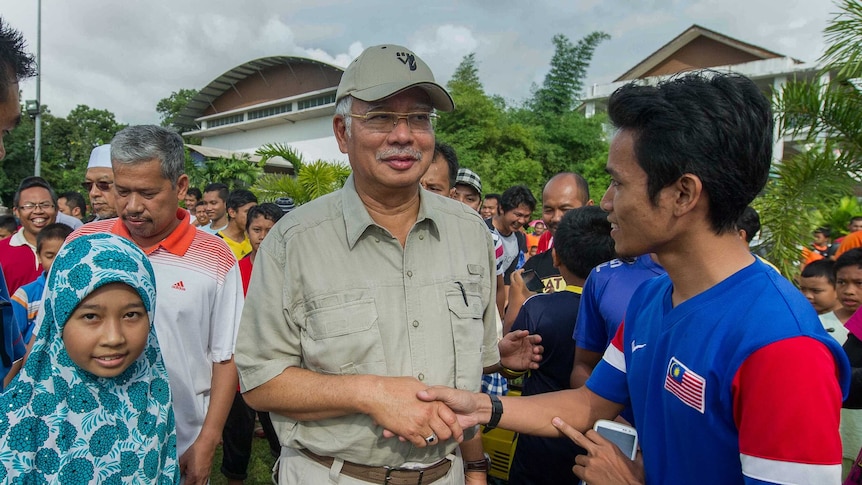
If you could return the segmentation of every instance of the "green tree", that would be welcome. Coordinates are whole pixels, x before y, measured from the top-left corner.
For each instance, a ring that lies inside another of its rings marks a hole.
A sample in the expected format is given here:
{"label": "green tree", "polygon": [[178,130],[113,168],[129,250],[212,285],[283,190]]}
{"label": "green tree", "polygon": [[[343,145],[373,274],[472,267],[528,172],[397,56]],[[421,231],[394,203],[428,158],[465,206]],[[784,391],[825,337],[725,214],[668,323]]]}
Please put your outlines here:
{"label": "green tree", "polygon": [[534,156],[537,141],[534,128],[515,119],[510,112],[502,98],[487,95],[479,79],[475,53],[464,57],[447,85],[449,91],[455,101],[456,111],[441,114],[435,131],[438,139],[452,145],[457,152],[460,165],[473,170],[482,178],[484,193],[500,192],[512,185],[525,184],[535,192],[541,189],[543,171],[540,163]]}
{"label": "green tree", "polygon": [[852,194],[852,189],[862,172],[862,98],[856,81],[862,74],[862,6],[858,0],[844,0],[839,4],[840,10],[824,31],[828,47],[821,60],[823,73],[830,73],[830,80],[824,84],[819,80],[788,83],[776,97],[775,102],[781,133],[796,138],[801,146],[810,148],[778,165],[763,197],[755,201],[765,227],[765,242],[770,260],[788,277],[798,273],[799,248],[809,243],[811,229],[820,222],[818,216],[829,212],[840,203],[841,198]]}
{"label": "green tree", "polygon": [[294,176],[279,174],[266,174],[259,178],[251,188],[261,202],[270,202],[280,197],[286,196],[292,198],[296,204],[300,205],[341,188],[352,171],[349,167],[336,162],[317,160],[307,163],[298,151],[286,144],[280,143],[272,143],[263,146],[257,150],[256,154],[262,157],[262,164],[273,157],[280,157],[292,164],[294,169]]}
{"label": "green tree", "polygon": [[551,67],[544,79],[542,87],[536,90],[533,97],[529,104],[533,112],[547,116],[560,115],[571,111],[574,107],[583,90],[583,82],[595,49],[602,41],[610,39],[609,35],[603,32],[596,31],[589,34],[574,44],[564,34],[557,34],[551,39],[556,49],[551,60]]}
{"label": "green tree", "polygon": [[[42,106],[42,137],[41,174],[57,192],[73,190],[83,192],[81,186],[91,150],[96,146],[110,142],[116,132],[126,126],[117,122],[113,113],[108,111],[90,108],[84,105],[79,105],[65,118],[53,116],[47,106]],[[0,178],[0,194],[4,201],[10,200],[20,180],[34,173],[35,143],[35,124],[26,114],[22,114],[22,123],[7,138],[8,157],[3,163],[3,174]]]}
{"label": "green tree", "polygon": [[253,185],[264,173],[265,161],[255,162],[251,161],[248,154],[229,158],[221,157],[208,159],[200,165],[193,164],[189,155],[186,159],[186,172],[190,179],[191,186],[202,188],[213,182],[225,183],[231,190],[239,188],[247,188]]}
{"label": "green tree", "polygon": [[169,127],[174,125],[178,115],[193,98],[198,95],[198,90],[194,89],[179,89],[181,90],[172,92],[170,96],[162,99],[157,103],[156,110],[159,114],[161,127]]}

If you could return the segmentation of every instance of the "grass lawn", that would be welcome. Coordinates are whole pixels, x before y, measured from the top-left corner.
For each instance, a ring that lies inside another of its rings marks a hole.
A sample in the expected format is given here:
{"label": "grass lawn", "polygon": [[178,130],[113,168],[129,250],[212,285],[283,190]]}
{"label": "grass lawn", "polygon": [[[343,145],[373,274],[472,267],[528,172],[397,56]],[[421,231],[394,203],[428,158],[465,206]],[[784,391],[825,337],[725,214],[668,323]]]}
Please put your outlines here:
{"label": "grass lawn", "polygon": [[[266,439],[254,437],[252,447],[252,455],[248,469],[248,479],[243,482],[247,485],[267,485],[272,484],[271,473],[275,460],[272,456]],[[222,474],[220,470],[222,459],[222,448],[220,445],[215,453],[211,475],[211,485],[227,485],[227,480]]]}

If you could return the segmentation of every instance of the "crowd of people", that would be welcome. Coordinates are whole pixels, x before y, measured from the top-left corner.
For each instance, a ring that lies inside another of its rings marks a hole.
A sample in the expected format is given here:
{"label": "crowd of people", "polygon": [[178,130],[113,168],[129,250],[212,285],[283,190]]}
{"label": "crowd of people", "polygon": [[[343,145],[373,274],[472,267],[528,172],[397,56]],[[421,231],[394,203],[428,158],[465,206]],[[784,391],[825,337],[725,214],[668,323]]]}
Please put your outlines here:
{"label": "crowd of people", "polygon": [[[856,463],[862,440],[862,383],[862,231],[853,232],[835,249],[828,228],[819,228],[797,288],[748,248],[760,225],[750,204],[767,182],[772,155],[773,120],[769,102],[750,79],[729,73],[688,74],[656,86],[626,85],[612,94],[607,107],[615,129],[606,166],[612,182],[596,207],[583,176],[565,171],[547,180],[539,201],[524,185],[485,195],[480,175],[459,164],[454,148],[434,138],[434,113],[455,110],[452,98],[421,58],[404,46],[382,45],[368,48],[347,67],[338,86],[332,130],[353,171],[342,189],[298,207],[287,197],[261,204],[253,192],[214,181],[201,189],[189,186],[182,137],[160,126],[129,126],[92,151],[80,192],[58,193],[40,176],[22,179],[13,199],[13,215],[0,219],[0,301],[3,305],[0,479],[5,483],[207,483],[218,444],[223,443],[222,472],[232,484],[245,481],[257,420],[277,461],[273,476],[280,484],[487,484],[489,465],[478,424],[521,432],[511,467],[510,483],[671,484],[787,483],[834,484],[859,478]],[[20,120],[19,81],[34,74],[20,34],[0,20],[0,141]],[[592,428],[599,419],[617,420],[635,427],[642,450],[634,461]],[[523,380],[520,397],[508,396],[509,378]]]}

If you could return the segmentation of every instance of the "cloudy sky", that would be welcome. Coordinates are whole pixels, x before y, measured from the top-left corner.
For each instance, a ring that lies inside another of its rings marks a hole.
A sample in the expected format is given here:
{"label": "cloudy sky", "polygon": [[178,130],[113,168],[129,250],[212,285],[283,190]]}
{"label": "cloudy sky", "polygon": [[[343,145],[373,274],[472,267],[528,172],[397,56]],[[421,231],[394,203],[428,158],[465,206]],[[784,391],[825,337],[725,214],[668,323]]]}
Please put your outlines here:
{"label": "cloudy sky", "polygon": [[[822,30],[839,8],[830,0],[577,0],[564,2],[547,0],[437,0],[433,2],[310,0],[173,0],[42,0],[42,99],[56,115],[64,116],[79,103],[113,112],[124,123],[157,123],[156,102],[182,88],[201,88],[226,71],[249,60],[272,55],[305,56],[344,66],[367,46],[392,42],[412,48],[429,64],[440,82],[446,82],[464,55],[475,51],[486,92],[519,102],[528,96],[532,84],[541,82],[549,67],[553,34],[562,33],[574,41],[597,29],[612,35],[596,51],[586,84],[612,81],[694,23],[803,61],[816,61],[823,50]],[[0,0],[0,16],[24,33],[33,53],[37,48],[37,9],[35,0]],[[23,83],[24,99],[35,99],[35,80]]]}

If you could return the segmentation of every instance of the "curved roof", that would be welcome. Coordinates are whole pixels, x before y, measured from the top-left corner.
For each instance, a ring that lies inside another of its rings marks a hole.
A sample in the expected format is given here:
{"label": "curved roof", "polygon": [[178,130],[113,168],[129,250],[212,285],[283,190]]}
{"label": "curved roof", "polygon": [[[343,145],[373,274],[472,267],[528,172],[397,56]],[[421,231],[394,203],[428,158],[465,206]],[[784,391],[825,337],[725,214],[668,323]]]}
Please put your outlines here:
{"label": "curved roof", "polygon": [[308,64],[318,66],[322,69],[333,69],[343,72],[342,68],[328,63],[303,57],[287,56],[272,56],[253,60],[233,68],[216,78],[203,88],[199,92],[180,112],[175,119],[174,125],[184,131],[196,129],[197,125],[195,119],[203,115],[204,111],[211,106],[213,101],[230,89],[234,89],[236,84],[269,68],[282,65],[290,67],[299,64]]}

